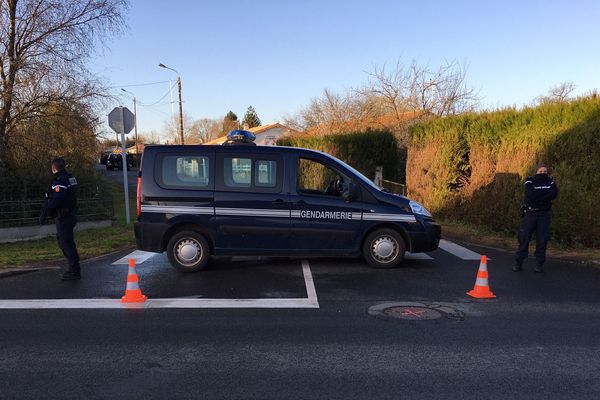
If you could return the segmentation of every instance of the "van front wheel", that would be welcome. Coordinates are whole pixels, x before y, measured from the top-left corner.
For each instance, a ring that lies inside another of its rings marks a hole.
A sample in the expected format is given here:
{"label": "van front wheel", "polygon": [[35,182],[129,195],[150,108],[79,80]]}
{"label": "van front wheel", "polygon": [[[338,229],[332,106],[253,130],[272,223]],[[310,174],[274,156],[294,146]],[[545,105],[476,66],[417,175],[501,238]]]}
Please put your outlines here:
{"label": "van front wheel", "polygon": [[205,268],[210,258],[210,248],[206,239],[199,233],[192,231],[183,231],[174,235],[169,241],[167,248],[167,252],[168,258],[172,266],[178,270],[184,272],[194,272],[199,271]]}
{"label": "van front wheel", "polygon": [[401,262],[404,257],[406,246],[404,241],[398,232],[392,229],[378,229],[368,235],[363,244],[363,257],[370,266],[377,268],[391,268],[395,267]]}

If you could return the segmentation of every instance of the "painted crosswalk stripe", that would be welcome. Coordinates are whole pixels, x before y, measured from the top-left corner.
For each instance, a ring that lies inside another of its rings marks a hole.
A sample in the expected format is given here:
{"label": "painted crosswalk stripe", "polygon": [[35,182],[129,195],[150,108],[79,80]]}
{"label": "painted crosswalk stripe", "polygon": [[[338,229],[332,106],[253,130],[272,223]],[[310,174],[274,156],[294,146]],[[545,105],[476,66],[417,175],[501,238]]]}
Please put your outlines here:
{"label": "painted crosswalk stripe", "polygon": [[454,255],[455,256],[464,260],[480,260],[481,254],[477,253],[459,245],[455,243],[442,239],[441,239],[439,244],[439,248]]}
{"label": "painted crosswalk stripe", "polygon": [[410,260],[433,260],[433,257],[430,256],[424,253],[414,253],[406,252],[405,255],[405,259]]}
{"label": "painted crosswalk stripe", "polygon": [[112,265],[127,265],[130,258],[134,258],[136,263],[138,265],[159,254],[158,253],[148,252],[143,251],[139,250],[136,250],[131,253],[112,263]]}

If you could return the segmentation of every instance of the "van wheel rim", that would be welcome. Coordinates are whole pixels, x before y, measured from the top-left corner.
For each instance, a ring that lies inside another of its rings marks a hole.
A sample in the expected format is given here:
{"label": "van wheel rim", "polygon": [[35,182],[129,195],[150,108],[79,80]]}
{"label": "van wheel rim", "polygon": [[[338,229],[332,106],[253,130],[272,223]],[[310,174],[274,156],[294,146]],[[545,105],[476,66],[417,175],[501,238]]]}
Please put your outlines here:
{"label": "van wheel rim", "polygon": [[393,261],[397,257],[399,250],[396,240],[389,236],[381,236],[372,242],[371,251],[372,255],[374,259],[381,263],[388,263]]}
{"label": "van wheel rim", "polygon": [[202,248],[201,244],[197,241],[193,239],[188,238],[180,241],[177,244],[175,253],[178,261],[181,265],[186,266],[191,266],[197,263],[202,256]]}

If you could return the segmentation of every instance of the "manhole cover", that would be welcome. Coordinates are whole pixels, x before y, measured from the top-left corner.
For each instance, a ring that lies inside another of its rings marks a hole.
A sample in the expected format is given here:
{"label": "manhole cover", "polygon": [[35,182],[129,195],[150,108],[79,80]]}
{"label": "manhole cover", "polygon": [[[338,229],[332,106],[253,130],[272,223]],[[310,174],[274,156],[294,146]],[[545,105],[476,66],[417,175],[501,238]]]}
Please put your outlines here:
{"label": "manhole cover", "polygon": [[403,320],[411,320],[415,321],[424,320],[433,320],[443,317],[447,319],[459,321],[465,320],[465,313],[447,304],[431,303],[403,302],[405,303],[385,303],[376,305],[369,308],[368,313],[371,316],[382,319]]}
{"label": "manhole cover", "polygon": [[383,314],[392,317],[401,319],[416,320],[427,320],[439,318],[443,315],[441,313],[435,310],[424,307],[417,307],[393,306],[395,307],[390,307],[383,310]]}

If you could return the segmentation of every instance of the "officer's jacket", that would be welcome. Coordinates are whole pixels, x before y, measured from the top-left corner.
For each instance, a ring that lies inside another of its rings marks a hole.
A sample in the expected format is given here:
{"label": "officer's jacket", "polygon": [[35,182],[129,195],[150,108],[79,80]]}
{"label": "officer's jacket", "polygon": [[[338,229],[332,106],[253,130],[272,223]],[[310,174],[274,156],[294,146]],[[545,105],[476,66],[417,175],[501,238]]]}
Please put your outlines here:
{"label": "officer's jacket", "polygon": [[533,177],[528,177],[525,182],[525,190],[524,203],[526,208],[541,211],[547,211],[551,209],[551,201],[557,197],[558,193],[558,189],[556,184],[553,179],[546,174],[538,174]]}
{"label": "officer's jacket", "polygon": [[77,181],[72,175],[65,171],[60,171],[55,174],[51,185],[48,191],[49,194],[48,201],[45,207],[49,215],[56,217],[64,217],[74,212],[77,206],[76,201],[76,195]]}

